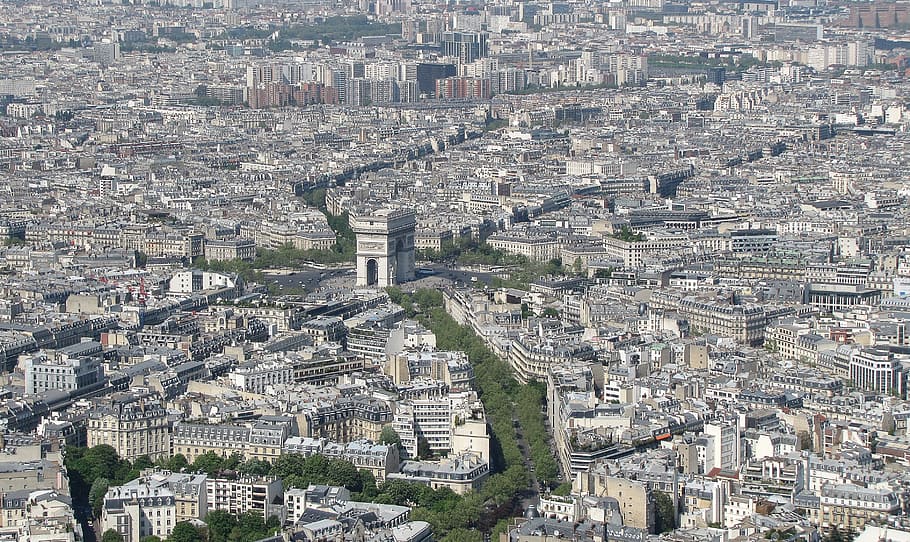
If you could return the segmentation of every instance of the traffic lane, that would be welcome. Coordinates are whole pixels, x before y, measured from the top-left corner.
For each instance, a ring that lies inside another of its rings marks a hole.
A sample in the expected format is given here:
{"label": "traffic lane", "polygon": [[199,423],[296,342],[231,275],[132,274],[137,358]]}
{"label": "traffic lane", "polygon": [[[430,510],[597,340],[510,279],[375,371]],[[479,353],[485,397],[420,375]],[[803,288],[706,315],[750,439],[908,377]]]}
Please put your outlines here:
{"label": "traffic lane", "polygon": [[441,264],[431,264],[424,267],[434,270],[435,274],[430,276],[438,276],[447,278],[456,282],[460,282],[466,284],[473,282],[472,278],[476,277],[476,282],[482,282],[488,285],[492,284],[492,280],[496,275],[489,272],[479,272],[455,269],[449,267]]}
{"label": "traffic lane", "polygon": [[305,268],[291,274],[283,275],[266,275],[265,277],[268,282],[276,284],[281,288],[285,288],[302,287],[308,290],[315,289],[322,281],[350,274],[351,269],[340,269],[318,270]]}

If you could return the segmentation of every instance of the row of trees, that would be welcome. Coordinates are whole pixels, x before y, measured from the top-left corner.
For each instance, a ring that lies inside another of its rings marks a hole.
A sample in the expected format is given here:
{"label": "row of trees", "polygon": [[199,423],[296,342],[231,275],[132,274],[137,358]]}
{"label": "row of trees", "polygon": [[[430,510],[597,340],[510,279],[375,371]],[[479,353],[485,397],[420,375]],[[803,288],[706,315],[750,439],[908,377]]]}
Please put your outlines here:
{"label": "row of trees", "polygon": [[[493,353],[471,329],[457,324],[441,307],[434,307],[424,312],[423,323],[436,334],[437,345],[440,349],[462,351],[466,353],[474,369],[476,386],[480,397],[485,407],[487,419],[492,431],[491,446],[493,465],[494,470],[502,471],[516,466],[520,468],[523,464],[523,457],[517,443],[517,434],[513,419],[516,407],[512,400],[519,395],[521,387],[513,377],[510,367]],[[539,405],[534,409],[539,412]]]}
{"label": "row of trees", "polygon": [[512,254],[496,249],[485,243],[481,243],[473,239],[460,239],[456,240],[443,242],[440,250],[432,249],[422,249],[418,251],[418,259],[435,262],[440,262],[456,258],[461,264],[470,265],[491,265],[506,266],[513,265],[518,266],[527,264],[528,260],[525,256]]}
{"label": "row of trees", "polygon": [[[262,539],[277,533],[281,527],[279,518],[272,516],[266,522],[262,515],[252,511],[237,515],[221,510],[209,511],[204,520],[206,526],[198,528],[189,522],[178,522],[170,535],[164,541],[156,536],[149,536],[142,538],[140,542],[245,542]],[[101,542],[123,542],[124,538],[116,530],[109,530],[102,534]]]}
{"label": "row of trees", "polygon": [[237,454],[226,457],[210,452],[199,455],[191,465],[183,455],[179,454],[153,462],[146,456],[141,456],[133,463],[119,457],[115,449],[108,445],[100,445],[90,448],[68,447],[65,462],[70,478],[72,496],[77,504],[91,506],[96,517],[100,515],[103,498],[110,486],[120,485],[138,478],[142,469],[156,467],[177,472],[200,472],[212,476],[232,477],[242,474],[261,476],[272,475],[282,479],[286,487],[305,488],[311,484],[337,485],[347,487],[357,499],[371,500],[379,494],[374,476],[367,470],[359,470],[349,462],[317,455],[307,457],[297,454],[284,454],[271,463],[255,459],[245,460]]}
{"label": "row of trees", "polygon": [[515,398],[517,406],[515,410],[523,430],[525,439],[528,444],[530,456],[536,468],[536,476],[543,485],[551,487],[558,483],[559,469],[552,453],[552,449],[549,443],[549,436],[541,414],[541,405],[546,404],[546,385],[537,382],[533,382],[521,387],[518,394]]}
{"label": "row of trees", "polygon": [[434,308],[442,307],[443,303],[443,298],[441,292],[437,290],[427,289],[420,289],[410,294],[403,292],[398,286],[388,287],[386,291],[391,301],[397,304],[403,308],[408,318],[412,318],[420,313],[424,313]]}
{"label": "row of trees", "polygon": [[154,466],[152,462],[147,456],[138,458],[134,463],[120,458],[115,449],[108,445],[101,445],[90,448],[78,447],[67,447],[65,459],[65,463],[70,479],[71,495],[78,509],[90,506],[97,517],[100,513],[104,496],[111,485],[120,485],[138,477],[141,469]]}
{"label": "row of trees", "polygon": [[233,477],[239,475],[264,476],[275,476],[281,479],[286,488],[305,488],[312,484],[317,484],[343,486],[349,489],[357,499],[371,500],[378,494],[375,478],[369,470],[359,470],[348,461],[316,455],[306,457],[299,454],[283,454],[271,462],[255,459],[244,460],[238,453],[225,457],[213,452],[207,452],[197,457],[191,465],[180,453],[166,460],[159,462],[158,466],[177,472],[184,471],[205,473],[210,476]]}
{"label": "row of trees", "polygon": [[336,244],[330,249],[313,249],[305,250],[296,248],[290,244],[283,245],[277,249],[258,249],[255,260],[251,262],[242,260],[206,260],[200,257],[193,262],[194,266],[204,270],[227,273],[236,273],[249,282],[264,282],[262,270],[278,268],[297,268],[305,266],[309,262],[324,264],[338,264],[353,261],[355,254],[355,244],[353,231],[343,236],[337,232],[345,227],[349,231],[346,214],[342,217],[333,217],[330,223],[336,232]]}
{"label": "row of trees", "polygon": [[[349,462],[317,455],[306,457],[296,454],[281,455],[271,463],[254,459],[243,461],[238,454],[225,458],[213,453],[201,454],[191,465],[181,454],[157,462],[157,467],[206,473],[215,476],[232,476],[237,474],[272,475],[282,479],[285,487],[305,488],[312,484],[344,486],[352,492],[352,498],[356,500],[413,507],[412,519],[430,522],[437,537],[446,542],[481,542],[481,531],[489,531],[497,521],[513,514],[513,498],[527,486],[526,473],[518,465],[492,477],[481,491],[459,496],[447,488],[435,490],[425,485],[398,480],[387,481],[377,487],[375,479],[370,471],[358,470]],[[205,518],[206,528],[200,530],[188,523],[178,523],[166,542],[242,542],[264,538],[280,527],[276,517],[264,522],[262,516],[253,513],[235,516],[223,511],[213,510]],[[112,471],[116,476],[110,484],[121,484],[139,476],[139,467],[152,467],[153,463],[144,459],[133,464],[119,458],[111,446],[99,446],[90,449],[70,448],[67,463],[72,468],[73,480],[108,480],[102,475]],[[102,538],[102,542],[117,542],[123,539],[114,531],[107,531]],[[87,499],[86,488],[72,485],[74,498]],[[156,537],[150,537],[142,542],[160,542]],[[101,501],[107,489],[106,484],[104,491],[99,493]]]}
{"label": "row of trees", "polygon": [[349,215],[346,211],[338,215],[334,215],[328,211],[326,203],[326,189],[317,189],[309,192],[302,197],[309,206],[319,209],[325,215],[329,225],[336,235],[336,251],[346,254],[352,261],[356,250],[356,237],[349,223]]}
{"label": "row of trees", "polygon": [[[436,290],[422,289],[409,295],[394,287],[388,291],[392,300],[404,307],[410,316],[418,315],[423,323],[436,334],[438,348],[449,350],[459,350],[466,353],[474,368],[476,384],[491,428],[491,450],[493,470],[500,473],[492,477],[485,485],[482,494],[486,519],[478,524],[482,528],[493,528],[493,535],[506,528],[509,516],[515,512],[520,497],[529,490],[528,478],[518,440],[516,417],[524,432],[539,480],[545,488],[557,483],[558,468],[551,454],[541,408],[545,401],[545,389],[538,384],[521,385],[513,377],[509,365],[496,356],[471,329],[459,325],[444,311],[442,294]],[[463,528],[455,527],[450,532],[452,536],[463,537],[467,535]],[[469,496],[464,503],[468,508],[477,496]],[[452,526],[446,524],[445,518],[440,520],[443,528]]]}
{"label": "row of trees", "polygon": [[397,297],[406,304],[416,302],[422,323],[434,332],[440,349],[464,351],[474,367],[476,385],[491,428],[491,450],[493,469],[502,473],[492,477],[484,487],[484,493],[492,497],[492,501],[487,503],[488,524],[496,522],[492,532],[494,537],[508,526],[508,516],[515,512],[520,497],[529,490],[527,474],[519,447],[515,421],[517,419],[522,429],[542,487],[547,489],[557,483],[558,467],[551,454],[541,408],[545,403],[545,390],[541,385],[534,383],[522,385],[515,380],[508,364],[496,356],[470,328],[459,325],[442,307],[442,296],[439,292],[427,290],[408,295],[392,295],[393,300]]}
{"label": "row of trees", "polygon": [[[387,290],[392,301],[402,306],[410,317],[419,316],[423,324],[437,334],[437,344],[441,349],[460,350],[466,353],[474,368],[476,381],[491,430],[492,470],[497,473],[486,482],[481,492],[458,497],[458,508],[420,507],[413,512],[413,518],[428,521],[445,541],[452,542],[472,541],[481,539],[481,531],[493,531],[493,539],[508,526],[508,518],[517,511],[517,501],[528,488],[529,479],[523,463],[523,457],[517,443],[517,434],[512,414],[516,408],[511,399],[521,388],[512,376],[509,366],[497,358],[470,329],[460,326],[444,311],[442,294],[438,290],[422,289],[410,294],[394,287]],[[379,490],[386,494],[386,484]],[[531,410],[539,412],[539,404]],[[457,514],[450,513],[457,509]]]}

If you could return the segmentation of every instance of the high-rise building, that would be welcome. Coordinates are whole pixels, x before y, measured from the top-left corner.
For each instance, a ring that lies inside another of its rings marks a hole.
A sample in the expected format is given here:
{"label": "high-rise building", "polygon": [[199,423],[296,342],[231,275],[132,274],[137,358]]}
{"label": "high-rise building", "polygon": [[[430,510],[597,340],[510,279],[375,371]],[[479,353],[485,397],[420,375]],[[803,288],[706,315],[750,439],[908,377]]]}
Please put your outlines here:
{"label": "high-rise building", "polygon": [[726,71],[725,67],[719,66],[715,66],[713,67],[709,67],[706,72],[707,82],[720,86],[724,86],[723,85],[726,79]]}
{"label": "high-rise building", "polygon": [[443,32],[441,38],[441,51],[443,55],[457,58],[460,64],[470,63],[489,54],[489,50],[487,40],[487,34],[482,32]]}
{"label": "high-rise building", "polygon": [[436,90],[436,81],[444,78],[456,76],[456,67],[452,64],[430,63],[419,63],[416,68],[416,77],[419,92],[423,94],[432,95]]}

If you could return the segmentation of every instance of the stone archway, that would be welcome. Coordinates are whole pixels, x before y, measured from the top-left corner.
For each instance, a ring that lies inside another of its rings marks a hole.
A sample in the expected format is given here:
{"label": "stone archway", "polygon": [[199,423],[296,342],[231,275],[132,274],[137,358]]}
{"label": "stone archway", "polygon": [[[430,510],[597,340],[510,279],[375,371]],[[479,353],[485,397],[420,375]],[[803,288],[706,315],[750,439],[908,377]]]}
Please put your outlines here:
{"label": "stone archway", "polygon": [[373,258],[369,258],[366,263],[366,270],[367,286],[369,287],[378,285],[379,279],[379,265],[377,259]]}

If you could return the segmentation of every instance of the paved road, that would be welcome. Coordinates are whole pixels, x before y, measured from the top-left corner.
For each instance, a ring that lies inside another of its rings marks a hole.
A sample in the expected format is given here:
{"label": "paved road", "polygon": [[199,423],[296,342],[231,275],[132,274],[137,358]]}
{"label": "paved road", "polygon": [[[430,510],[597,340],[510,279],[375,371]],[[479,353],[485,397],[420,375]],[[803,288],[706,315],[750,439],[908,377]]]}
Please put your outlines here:
{"label": "paved road", "polygon": [[517,416],[512,417],[513,424],[516,428],[516,437],[518,445],[523,457],[523,464],[529,475],[529,491],[522,497],[521,502],[522,511],[526,511],[532,505],[536,507],[539,505],[540,497],[540,486],[533,468],[533,462],[530,456],[530,452],[528,444],[524,437],[523,431],[519,423]]}
{"label": "paved road", "polygon": [[[302,288],[308,293],[327,286],[344,286],[353,287],[356,277],[353,265],[337,269],[318,269],[303,267],[295,271],[270,274],[265,274],[267,281],[278,285],[278,295],[283,290]],[[442,264],[422,264],[418,269],[433,269],[433,274],[419,274],[416,280],[403,284],[402,288],[408,292],[422,288],[437,288],[451,285],[464,286],[475,284],[482,284],[491,285],[494,277],[494,273],[473,271],[455,268]]]}
{"label": "paved road", "polygon": [[317,289],[321,283],[333,279],[348,276],[352,277],[351,282],[353,286],[353,273],[352,275],[353,266],[339,269],[326,269],[322,270],[304,267],[295,272],[289,274],[275,275],[266,274],[266,279],[270,282],[278,285],[279,293],[282,289],[299,288],[304,288],[307,292],[311,292]]}
{"label": "paved road", "polygon": [[493,273],[472,271],[457,268],[442,264],[425,264],[419,266],[418,269],[432,269],[435,274],[429,275],[425,275],[425,278],[439,278],[446,279],[453,282],[457,285],[468,285],[474,282],[472,279],[476,278],[476,282],[478,282],[490,285],[495,275]]}

